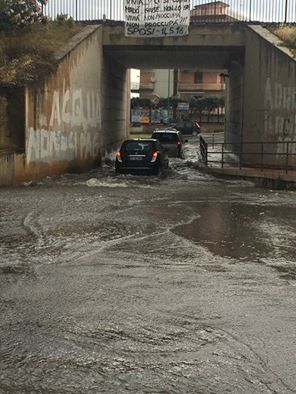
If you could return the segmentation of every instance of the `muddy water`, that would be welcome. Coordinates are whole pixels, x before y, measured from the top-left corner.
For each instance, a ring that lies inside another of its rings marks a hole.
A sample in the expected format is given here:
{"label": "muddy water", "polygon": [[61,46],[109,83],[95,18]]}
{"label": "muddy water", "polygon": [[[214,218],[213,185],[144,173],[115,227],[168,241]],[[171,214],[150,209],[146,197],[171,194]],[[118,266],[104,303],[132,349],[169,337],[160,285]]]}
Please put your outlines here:
{"label": "muddy water", "polygon": [[8,393],[296,393],[296,288],[295,233],[296,223],[296,193],[254,188],[253,183],[234,180],[219,180],[198,172],[197,153],[197,139],[188,143],[186,160],[172,159],[170,175],[166,178],[125,175],[115,176],[111,162],[88,174],[64,176],[25,186],[0,189],[0,393]]}

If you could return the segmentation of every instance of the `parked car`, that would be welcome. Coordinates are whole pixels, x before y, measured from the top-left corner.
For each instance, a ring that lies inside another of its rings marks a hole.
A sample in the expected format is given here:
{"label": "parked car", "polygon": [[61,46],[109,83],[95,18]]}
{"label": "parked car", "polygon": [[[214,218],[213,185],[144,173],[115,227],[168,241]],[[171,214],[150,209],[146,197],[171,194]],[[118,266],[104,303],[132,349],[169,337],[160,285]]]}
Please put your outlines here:
{"label": "parked car", "polygon": [[201,132],[201,128],[198,122],[189,120],[181,120],[176,123],[174,127],[178,130],[182,132],[183,134],[187,134],[196,135],[200,133]]}
{"label": "parked car", "polygon": [[152,138],[158,140],[166,151],[167,151],[169,156],[175,156],[179,157],[184,158],[184,150],[183,146],[184,142],[188,142],[183,140],[181,132],[175,129],[167,129],[163,130],[155,130],[152,134]]}
{"label": "parked car", "polygon": [[166,175],[169,167],[169,162],[168,155],[157,139],[138,139],[129,139],[124,141],[116,154],[115,170],[118,173],[130,172],[160,174]]}

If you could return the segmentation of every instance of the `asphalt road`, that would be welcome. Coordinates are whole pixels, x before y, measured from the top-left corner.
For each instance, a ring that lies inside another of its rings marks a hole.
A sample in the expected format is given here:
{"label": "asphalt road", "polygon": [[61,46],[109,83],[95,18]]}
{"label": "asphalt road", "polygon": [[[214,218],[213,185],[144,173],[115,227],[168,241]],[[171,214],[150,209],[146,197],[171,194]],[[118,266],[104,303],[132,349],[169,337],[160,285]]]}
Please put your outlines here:
{"label": "asphalt road", "polygon": [[154,177],[115,175],[112,166],[106,165],[90,173],[46,179],[38,183],[0,189],[0,393],[276,393],[296,393],[296,252],[296,193],[255,188],[252,183],[236,180],[217,179],[199,172],[197,166],[197,139],[188,143],[186,160],[174,159],[171,163],[171,172],[165,180]]}

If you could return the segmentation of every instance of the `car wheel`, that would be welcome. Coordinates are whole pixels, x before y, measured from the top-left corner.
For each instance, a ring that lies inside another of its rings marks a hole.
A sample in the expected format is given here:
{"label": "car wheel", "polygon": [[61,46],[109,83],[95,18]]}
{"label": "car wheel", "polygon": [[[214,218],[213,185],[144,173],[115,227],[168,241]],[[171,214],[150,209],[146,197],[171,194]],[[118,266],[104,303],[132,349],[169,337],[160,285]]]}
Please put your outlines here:
{"label": "car wheel", "polygon": [[182,159],[186,159],[185,158],[183,150],[180,150],[178,154],[178,157]]}
{"label": "car wheel", "polygon": [[159,178],[161,178],[163,175],[163,170],[161,166],[158,166],[156,170],[155,171],[155,175]]}

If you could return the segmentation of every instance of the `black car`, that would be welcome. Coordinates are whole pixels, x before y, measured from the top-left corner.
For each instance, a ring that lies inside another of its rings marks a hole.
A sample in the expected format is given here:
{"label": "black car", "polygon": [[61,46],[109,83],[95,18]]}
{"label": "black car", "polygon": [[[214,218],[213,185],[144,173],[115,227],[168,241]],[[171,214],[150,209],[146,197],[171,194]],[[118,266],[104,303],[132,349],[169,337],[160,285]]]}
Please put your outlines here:
{"label": "black car", "polygon": [[162,130],[156,130],[152,133],[152,137],[153,139],[157,139],[163,147],[168,153],[169,156],[176,156],[182,158],[184,158],[184,154],[183,145],[185,141],[183,140],[181,132],[174,129],[166,129]]}
{"label": "black car", "polygon": [[124,141],[116,154],[115,170],[117,173],[132,172],[136,172],[140,173],[147,172],[153,174],[161,174],[165,175],[169,166],[168,154],[162,147],[158,140],[154,139],[130,139]]}
{"label": "black car", "polygon": [[193,121],[187,120],[183,120],[177,122],[174,127],[178,130],[182,132],[183,134],[187,134],[196,135],[200,133],[201,132],[201,128],[197,121]]}

